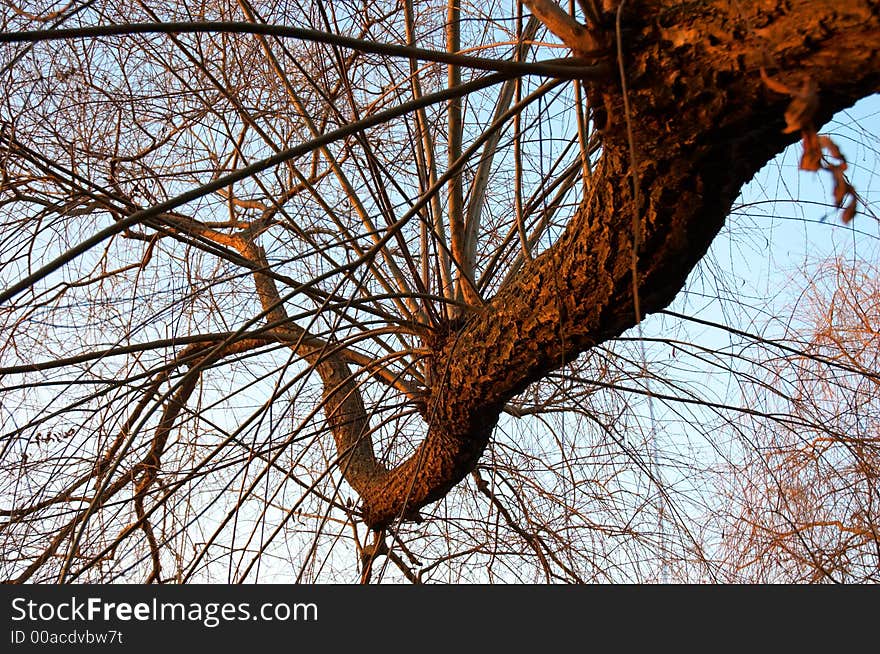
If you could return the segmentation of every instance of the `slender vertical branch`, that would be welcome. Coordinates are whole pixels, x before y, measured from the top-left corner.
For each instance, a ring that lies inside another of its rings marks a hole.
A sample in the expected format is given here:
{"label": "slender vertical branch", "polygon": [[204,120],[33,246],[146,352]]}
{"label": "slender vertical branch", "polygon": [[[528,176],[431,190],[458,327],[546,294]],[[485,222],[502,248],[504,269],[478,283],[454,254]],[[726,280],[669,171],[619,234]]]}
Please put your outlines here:
{"label": "slender vertical branch", "polygon": [[[454,290],[445,221],[441,205],[440,194],[434,193],[428,206],[429,215],[433,226],[434,238],[440,242],[434,244],[438,283],[438,294],[445,298],[454,298]],[[416,153],[425,179],[423,191],[435,185],[437,180],[437,172],[435,146],[431,128],[428,122],[426,111],[422,107],[415,112],[416,124],[418,133]],[[416,46],[416,40],[412,0],[403,0],[407,45]],[[413,98],[417,99],[423,96],[418,70],[418,61],[410,58],[410,73]],[[426,234],[422,246],[423,261],[427,263],[431,250],[427,241],[427,225],[424,225]],[[448,318],[449,305],[444,303],[441,309]],[[425,284],[428,289],[432,288],[426,278]]]}
{"label": "slender vertical branch", "polygon": [[[447,194],[447,209],[451,233],[451,253],[456,266],[456,298],[470,304],[478,305],[480,301],[473,286],[473,261],[469,261],[466,246],[464,215],[463,184],[462,176],[459,171],[449,182]],[[448,118],[447,131],[447,165],[450,166],[461,157],[463,124],[462,98],[452,98],[447,105]],[[461,15],[460,0],[448,0],[446,30],[446,41],[447,49],[451,54],[460,51],[460,21]],[[461,71],[458,65],[450,64],[447,68],[447,88],[453,88],[461,84]]]}
{"label": "slender vertical branch", "polygon": [[[465,259],[473,269],[476,258],[476,253],[482,214],[491,170],[502,133],[499,129],[486,143],[469,193],[464,240]],[[506,112],[514,98],[517,104],[521,101],[521,77],[504,83],[500,89],[493,116],[493,121]],[[531,16],[524,29],[518,23],[518,41],[514,54],[514,61],[522,61],[527,55],[541,23],[536,17]],[[521,182],[519,140],[518,135],[515,139],[514,164],[518,172],[517,182]],[[516,132],[520,122],[520,115],[516,114],[514,120]],[[517,221],[521,220],[522,214],[517,212]]]}
{"label": "slender vertical branch", "polygon": [[[514,119],[513,152],[514,162],[514,202],[515,222],[520,241],[522,256],[527,259],[531,259],[527,240],[522,199],[522,172],[521,133],[521,114],[517,113]],[[517,25],[518,39],[521,38],[522,14],[522,4],[520,1],[517,5]],[[516,103],[521,102],[522,84],[518,78],[515,89]]]}
{"label": "slender vertical branch", "polygon": [[[381,236],[358,194],[340,165],[336,157],[325,144],[320,150],[333,171],[349,202],[363,224],[365,230],[376,244],[380,241]],[[319,137],[321,133],[299,95],[293,87],[268,44],[265,36],[259,35],[260,40],[267,58],[293,104],[313,138]],[[413,315],[418,314],[418,308],[412,297],[413,293],[399,268],[387,249],[383,247],[380,252],[397,285],[397,290],[404,296],[409,312]],[[256,22],[258,17],[248,0],[239,0],[240,5],[246,16],[252,22]]]}

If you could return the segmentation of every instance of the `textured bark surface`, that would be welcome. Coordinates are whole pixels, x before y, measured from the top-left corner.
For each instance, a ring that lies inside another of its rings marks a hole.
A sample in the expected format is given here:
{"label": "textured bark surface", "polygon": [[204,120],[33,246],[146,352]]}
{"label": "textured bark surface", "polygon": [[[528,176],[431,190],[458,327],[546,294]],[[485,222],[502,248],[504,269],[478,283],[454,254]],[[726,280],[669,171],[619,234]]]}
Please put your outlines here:
{"label": "textured bark surface", "polygon": [[[783,133],[785,111],[791,99],[768,88],[761,80],[760,68],[790,87],[799,89],[807,76],[818,84],[820,105],[816,117],[817,125],[880,87],[880,5],[869,0],[800,0],[712,1],[634,0],[626,4],[623,45],[642,206],[633,207],[629,148],[621,89],[617,80],[588,84],[592,104],[599,108],[604,150],[593,185],[556,245],[521,270],[515,281],[452,334],[439,339],[434,356],[434,382],[424,415],[428,424],[425,439],[411,458],[389,471],[377,463],[366,437],[367,421],[343,363],[330,361],[321,368],[327,396],[343,398],[328,405],[343,471],[362,499],[365,522],[381,527],[441,497],[473,468],[486,445],[505,402],[534,381],[598,343],[617,336],[636,323],[632,292],[633,211],[637,209],[640,231],[638,260],[640,309],[646,314],[664,308],[682,287],[689,272],[706,252],[744,184],[771,158],[800,136]],[[613,15],[608,13],[606,38],[612,39]]]}

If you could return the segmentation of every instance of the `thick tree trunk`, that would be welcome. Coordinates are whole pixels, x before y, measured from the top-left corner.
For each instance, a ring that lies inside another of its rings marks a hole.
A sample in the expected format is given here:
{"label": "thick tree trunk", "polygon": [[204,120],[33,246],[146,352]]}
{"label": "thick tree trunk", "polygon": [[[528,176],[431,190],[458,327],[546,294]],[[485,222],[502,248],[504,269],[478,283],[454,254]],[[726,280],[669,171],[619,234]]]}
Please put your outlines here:
{"label": "thick tree trunk", "polygon": [[[426,438],[412,457],[391,471],[367,461],[350,480],[363,499],[364,519],[377,528],[439,499],[472,469],[485,447],[505,402],[535,381],[592,346],[621,334],[636,323],[632,291],[633,211],[637,211],[640,233],[638,253],[639,298],[642,313],[657,311],[670,303],[719,230],[742,186],[773,156],[800,136],[784,133],[784,115],[791,98],[770,89],[761,79],[760,68],[789,87],[799,89],[807,77],[819,85],[817,124],[879,88],[880,74],[880,3],[868,0],[796,0],[714,1],[632,0],[625,11],[623,46],[641,205],[634,208],[629,147],[622,92],[617,79],[592,88],[591,100],[602,121],[604,152],[590,191],[557,244],[523,269],[514,282],[437,346],[434,359],[435,380],[425,414],[428,425]],[[372,453],[372,447],[357,449],[365,421],[355,419],[356,431],[336,426],[337,445],[350,452]]]}

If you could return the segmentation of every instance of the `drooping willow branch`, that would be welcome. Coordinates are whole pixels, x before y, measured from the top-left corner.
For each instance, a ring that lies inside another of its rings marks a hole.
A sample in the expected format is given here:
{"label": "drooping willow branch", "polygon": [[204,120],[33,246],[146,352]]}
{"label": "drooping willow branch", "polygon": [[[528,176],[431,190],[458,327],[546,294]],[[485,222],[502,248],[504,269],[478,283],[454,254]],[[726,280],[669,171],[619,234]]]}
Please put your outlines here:
{"label": "drooping willow branch", "polygon": [[[116,545],[138,528],[144,531],[152,547],[157,546],[144,510],[144,501],[160,470],[162,457],[171,432],[181,412],[197,386],[203,367],[214,361],[267,344],[267,339],[243,339],[236,341],[198,343],[183,349],[176,359],[177,365],[188,365],[188,371],[164,394],[156,400],[160,387],[169,381],[172,368],[161,371],[144,391],[142,398],[135,406],[114,440],[89,472],[76,479],[63,491],[48,499],[23,507],[3,512],[9,518],[2,526],[4,528],[54,504],[73,502],[88,502],[88,507],[78,511],[55,535],[38,556],[12,582],[23,583],[31,578],[35,572],[57,553],[66,540],[70,539],[58,579],[58,583],[63,583],[77,554],[90,517],[114,498],[131,482],[136,486],[132,499],[138,519],[123,530],[117,540]],[[163,407],[146,454],[119,473],[125,457],[142,431],[146,422],[159,406]],[[91,498],[73,496],[75,492],[94,480],[96,488]],[[150,576],[153,581],[158,579],[158,569],[154,568]],[[153,408],[149,408],[150,403],[155,401]]]}

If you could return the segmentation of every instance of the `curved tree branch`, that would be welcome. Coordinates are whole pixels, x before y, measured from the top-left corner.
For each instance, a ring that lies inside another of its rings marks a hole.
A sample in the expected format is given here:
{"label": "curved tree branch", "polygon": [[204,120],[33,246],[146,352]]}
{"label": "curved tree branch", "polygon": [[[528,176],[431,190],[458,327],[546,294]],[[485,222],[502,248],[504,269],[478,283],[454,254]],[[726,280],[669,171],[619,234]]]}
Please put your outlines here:
{"label": "curved tree branch", "polygon": [[[362,499],[364,521],[377,530],[401,518],[416,516],[418,509],[440,498],[474,468],[507,401],[531,384],[595,345],[618,336],[636,323],[631,269],[634,241],[638,242],[638,300],[644,313],[657,312],[669,304],[722,226],[742,186],[773,156],[798,137],[786,129],[785,115],[791,98],[768,87],[759,72],[765,67],[787,88],[799,88],[806,78],[819,89],[814,119],[816,125],[878,88],[880,76],[880,8],[875,0],[759,0],[749,3],[688,3],[670,0],[633,0],[624,14],[626,41],[622,44],[631,115],[629,124],[623,119],[624,92],[609,81],[584,83],[604,150],[588,191],[558,242],[522,267],[497,296],[461,320],[443,325],[425,343],[432,352],[429,395],[423,409],[427,435],[411,457],[389,470],[375,456],[364,402],[348,362],[333,346],[319,341],[288,319],[263,251],[249,235],[230,236],[228,244],[249,260],[266,321],[318,372],[323,384],[323,408],[336,443],[341,473]],[[404,111],[400,108],[314,139],[307,147],[293,148],[202,187],[190,195],[197,197],[344,135]],[[191,198],[186,194],[115,226],[154,217]],[[635,200],[627,179],[638,178],[640,201]],[[631,170],[631,146],[639,152],[637,170]],[[487,83],[481,82],[449,94],[449,98]],[[409,111],[429,103],[424,99],[405,108]],[[19,289],[17,284],[0,296],[6,299]]]}
{"label": "curved tree branch", "polygon": [[638,265],[641,308],[646,313],[659,311],[670,303],[721,227],[742,186],[773,156],[797,138],[784,131],[788,99],[765,87],[759,72],[768,59],[776,62],[776,77],[798,79],[809,76],[820,88],[817,124],[877,89],[880,80],[880,10],[876,2],[831,0],[790,2],[784,11],[777,2],[705,3],[681,10],[681,3],[668,0],[632,2],[632,15],[643,17],[628,24],[630,39],[625,45],[634,139],[640,154],[639,180],[643,205],[635,208],[627,183],[630,159],[619,88],[591,88],[591,102],[604,135],[604,152],[591,190],[556,244],[525,267],[506,289],[446,337],[439,337],[434,356],[434,384],[427,410],[428,434],[412,457],[391,470],[378,469],[356,488],[364,501],[364,519],[372,527],[382,527],[441,497],[473,468],[487,443],[504,403],[534,381],[595,345],[619,335],[635,324],[631,279],[632,211],[638,211],[641,233]]}

